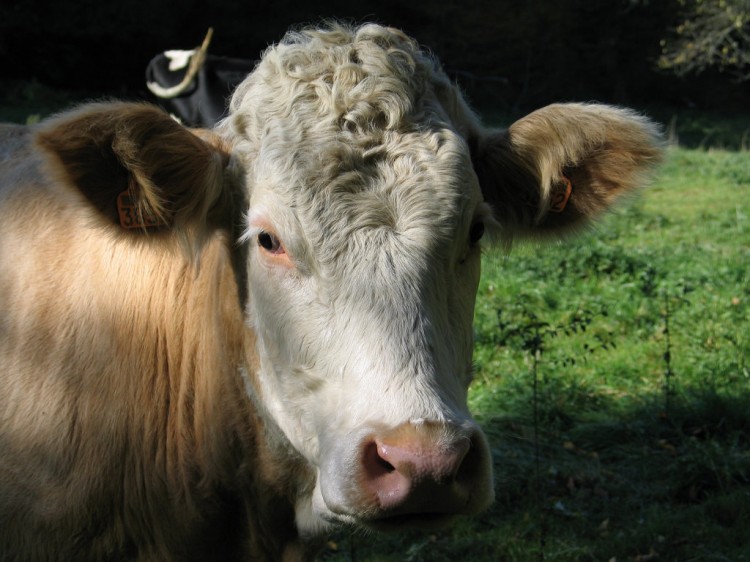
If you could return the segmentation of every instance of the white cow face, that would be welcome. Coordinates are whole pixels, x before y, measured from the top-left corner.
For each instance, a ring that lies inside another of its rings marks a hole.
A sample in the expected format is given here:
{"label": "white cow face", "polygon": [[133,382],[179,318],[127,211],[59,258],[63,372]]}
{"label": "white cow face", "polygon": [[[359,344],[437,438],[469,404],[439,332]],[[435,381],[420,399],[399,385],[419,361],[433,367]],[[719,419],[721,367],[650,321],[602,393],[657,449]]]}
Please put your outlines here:
{"label": "white cow face", "polygon": [[[281,122],[262,142],[252,185],[246,240],[250,244],[248,320],[257,333],[261,360],[261,397],[286,437],[320,472],[313,509],[322,519],[352,521],[406,511],[429,512],[430,506],[408,498],[405,482],[387,483],[372,492],[361,491],[361,481],[368,478],[369,465],[389,463],[386,436],[397,427],[403,436],[390,440],[415,458],[404,463],[432,462],[436,467],[423,469],[430,478],[456,480],[460,471],[474,473],[482,482],[445,484],[457,489],[438,513],[476,511],[492,500],[488,448],[466,409],[466,391],[471,378],[472,318],[480,266],[480,240],[489,217],[463,140],[449,129],[389,134],[389,140],[351,170],[344,169],[352,154],[344,140],[318,149],[319,164],[290,176]],[[403,501],[390,508],[379,495],[404,494]]]}
{"label": "white cow face", "polygon": [[408,519],[441,520],[453,514],[480,511],[494,498],[487,442],[467,411],[466,395],[471,376],[473,310],[480,270],[480,241],[491,212],[482,197],[467,145],[437,94],[452,89],[402,34],[374,27],[357,40],[339,43],[336,32],[293,38],[270,51],[233,98],[233,115],[225,125],[246,170],[249,205],[247,224],[249,300],[246,318],[257,334],[261,366],[258,376],[261,399],[283,434],[319,473],[314,492],[299,508],[300,526],[319,526],[324,522],[349,522],[385,526]]}

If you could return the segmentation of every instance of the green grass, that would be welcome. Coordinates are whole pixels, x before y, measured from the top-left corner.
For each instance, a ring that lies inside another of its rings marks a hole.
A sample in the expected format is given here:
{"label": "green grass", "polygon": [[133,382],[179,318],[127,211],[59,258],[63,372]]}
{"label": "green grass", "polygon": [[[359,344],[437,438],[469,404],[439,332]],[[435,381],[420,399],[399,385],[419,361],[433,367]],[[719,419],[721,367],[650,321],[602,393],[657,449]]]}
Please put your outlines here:
{"label": "green grass", "polygon": [[[495,467],[497,501],[488,512],[446,531],[383,536],[339,535],[319,560],[371,562],[377,561],[672,560],[750,560],[750,152],[672,149],[653,186],[585,235],[560,245],[516,247],[509,255],[486,255],[476,311],[476,374],[469,401],[491,440]],[[533,414],[533,350],[539,351],[536,425]]]}

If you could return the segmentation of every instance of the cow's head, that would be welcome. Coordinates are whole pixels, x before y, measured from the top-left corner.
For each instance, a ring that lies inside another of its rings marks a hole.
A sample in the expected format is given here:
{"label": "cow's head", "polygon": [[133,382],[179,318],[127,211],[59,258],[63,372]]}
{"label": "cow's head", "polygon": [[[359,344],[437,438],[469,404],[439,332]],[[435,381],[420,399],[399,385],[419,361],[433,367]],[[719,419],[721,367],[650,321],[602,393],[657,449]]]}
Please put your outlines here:
{"label": "cow's head", "polygon": [[188,237],[217,228],[234,229],[222,221],[239,214],[246,218],[236,247],[245,258],[239,278],[247,280],[245,310],[248,327],[256,332],[260,368],[248,376],[249,392],[266,411],[279,445],[306,459],[318,477],[296,507],[300,529],[313,532],[343,521],[382,529],[406,523],[439,523],[456,514],[479,512],[494,498],[490,454],[485,438],[467,410],[467,390],[472,374],[472,316],[480,269],[481,247],[491,240],[507,241],[516,236],[557,235],[580,227],[642,181],[645,172],[660,159],[658,133],[648,121],[625,110],[595,105],[556,105],[539,110],[504,130],[483,129],[434,60],[398,31],[371,25],[352,30],[340,27],[292,34],[270,50],[233,96],[229,118],[216,129],[217,137],[200,139],[156,111],[138,106],[98,106],[99,118],[87,121],[84,113],[59,119],[40,134],[40,143],[58,155],[67,174],[100,209],[112,209],[113,196],[99,193],[103,182],[86,180],[91,160],[82,166],[75,157],[91,139],[75,131],[106,129],[96,151],[114,169],[121,185],[131,185],[145,213],[157,214]]}

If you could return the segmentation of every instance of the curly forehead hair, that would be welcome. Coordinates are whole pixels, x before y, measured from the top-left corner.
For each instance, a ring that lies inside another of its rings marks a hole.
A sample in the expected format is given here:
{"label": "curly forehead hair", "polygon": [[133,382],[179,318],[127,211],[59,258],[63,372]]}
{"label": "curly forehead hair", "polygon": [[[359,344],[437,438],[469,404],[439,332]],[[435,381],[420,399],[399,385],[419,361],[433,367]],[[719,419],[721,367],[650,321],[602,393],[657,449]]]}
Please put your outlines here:
{"label": "curly forehead hair", "polygon": [[335,252],[357,242],[357,232],[384,226],[396,232],[423,226],[436,240],[443,229],[454,230],[459,198],[468,197],[464,189],[446,187],[450,183],[464,183],[470,163],[458,130],[468,121],[455,118],[464,107],[459,91],[451,85],[435,58],[399,30],[370,24],[355,28],[332,23],[323,29],[305,29],[288,33],[280,43],[269,48],[252,74],[237,88],[231,102],[229,118],[221,125],[246,168],[249,192],[255,193],[257,186],[272,186],[274,197],[296,213],[306,225],[306,234],[318,249],[320,261],[335,263]]}
{"label": "curly forehead hair", "polygon": [[[314,119],[353,132],[400,129],[412,122],[415,115],[427,109],[425,96],[431,92],[438,95],[450,89],[450,83],[434,58],[419,47],[415,41],[397,29],[370,24],[355,28],[334,22],[323,28],[289,32],[280,43],[267,50],[250,80],[245,81],[236,91],[231,102],[232,114],[245,116],[248,103],[256,111],[271,117]],[[253,123],[238,123],[240,129],[245,129]]]}

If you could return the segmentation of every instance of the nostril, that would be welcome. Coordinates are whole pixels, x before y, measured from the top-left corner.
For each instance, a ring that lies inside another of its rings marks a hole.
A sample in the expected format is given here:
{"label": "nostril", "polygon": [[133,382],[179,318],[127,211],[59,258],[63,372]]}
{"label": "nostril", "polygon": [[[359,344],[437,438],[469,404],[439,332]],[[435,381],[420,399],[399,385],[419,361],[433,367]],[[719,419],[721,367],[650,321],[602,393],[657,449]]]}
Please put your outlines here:
{"label": "nostril", "polygon": [[[396,470],[394,466],[384,459],[381,457],[379,455],[377,460],[384,471],[388,472],[392,472]],[[376,450],[377,452],[377,447]]]}
{"label": "nostril", "polygon": [[462,477],[467,471],[467,466],[472,464],[471,459],[473,447],[471,442],[469,439],[465,439],[460,442],[460,444],[456,447],[454,461],[451,473],[450,475],[453,481],[460,481]]}
{"label": "nostril", "polygon": [[385,467],[388,472],[392,472],[396,470],[395,469],[393,466],[386,462],[382,462],[383,466]]}
{"label": "nostril", "polygon": [[379,451],[379,446],[376,441],[372,441],[365,446],[363,461],[363,464],[368,476],[373,479],[396,471],[396,468],[381,455]]}

